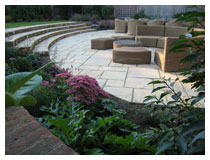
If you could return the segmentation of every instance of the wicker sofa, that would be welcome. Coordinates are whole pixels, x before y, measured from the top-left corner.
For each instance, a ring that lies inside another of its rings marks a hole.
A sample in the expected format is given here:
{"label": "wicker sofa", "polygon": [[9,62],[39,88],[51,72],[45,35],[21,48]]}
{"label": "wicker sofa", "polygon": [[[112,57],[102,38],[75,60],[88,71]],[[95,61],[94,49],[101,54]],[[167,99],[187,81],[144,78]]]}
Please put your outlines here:
{"label": "wicker sofa", "polygon": [[136,29],[136,34],[135,39],[142,42],[142,46],[149,47],[154,47],[158,49],[155,49],[155,61],[157,65],[159,65],[161,69],[165,72],[169,72],[176,71],[180,68],[184,68],[189,67],[189,64],[180,64],[180,60],[186,56],[187,52],[174,53],[168,54],[169,46],[170,43],[176,40],[178,40],[179,35],[185,35],[187,32],[187,27],[167,26],[150,26],[138,25]]}

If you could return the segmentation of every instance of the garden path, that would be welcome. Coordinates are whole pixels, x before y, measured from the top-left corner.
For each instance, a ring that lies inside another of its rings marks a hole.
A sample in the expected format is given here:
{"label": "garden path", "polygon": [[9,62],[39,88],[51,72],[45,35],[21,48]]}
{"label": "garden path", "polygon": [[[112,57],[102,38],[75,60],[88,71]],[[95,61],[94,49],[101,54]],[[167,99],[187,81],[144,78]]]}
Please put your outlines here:
{"label": "garden path", "polygon": [[[104,31],[98,31],[80,34],[63,39],[57,42],[51,47],[49,52],[51,60],[58,62],[60,67],[65,68],[71,68],[73,65],[73,73],[76,75],[88,75],[95,78],[98,82],[101,87],[107,92],[127,101],[132,102],[142,103],[146,95],[151,95],[152,89],[157,86],[151,85],[147,85],[150,81],[160,79],[164,77],[174,79],[179,78],[180,80],[184,78],[183,76],[180,76],[178,72],[174,72],[166,73],[161,70],[158,65],[154,64],[154,48],[146,48],[152,51],[151,64],[134,65],[113,63],[112,60],[112,49],[105,50],[101,50],[91,49],[91,39],[105,37],[110,37],[114,35],[125,35],[127,34],[116,33],[112,30],[106,30]],[[196,94],[189,84],[183,84],[178,81],[175,85],[176,90],[181,91],[184,97],[188,97]],[[166,103],[172,99],[168,96],[164,100]],[[204,107],[204,102],[198,104],[199,107]],[[160,95],[161,92],[155,92],[156,95]]]}

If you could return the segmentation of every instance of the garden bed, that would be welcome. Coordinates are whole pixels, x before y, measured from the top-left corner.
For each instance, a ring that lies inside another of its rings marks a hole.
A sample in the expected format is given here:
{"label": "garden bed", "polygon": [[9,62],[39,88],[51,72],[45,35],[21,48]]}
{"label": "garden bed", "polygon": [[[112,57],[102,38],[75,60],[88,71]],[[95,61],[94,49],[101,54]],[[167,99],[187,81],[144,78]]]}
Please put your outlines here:
{"label": "garden bed", "polygon": [[[200,145],[200,150],[193,151],[190,147],[186,150],[186,154],[204,154],[204,142],[202,138],[194,140],[197,136],[203,135],[203,125],[205,113],[204,109],[195,109],[187,107],[178,106],[174,107],[160,106],[149,105],[145,108],[145,104],[135,103],[131,103],[118,98],[103,91],[95,79],[88,76],[72,76],[71,70],[61,70],[54,66],[45,69],[38,74],[43,78],[42,84],[34,89],[29,94],[37,99],[37,104],[31,108],[31,106],[25,107],[42,125],[47,128],[56,136],[61,139],[64,143],[72,148],[79,154],[155,154],[182,154],[183,151],[178,142],[174,145],[174,141],[177,141],[177,134],[184,132],[185,136],[187,143],[193,143],[192,148],[196,145]],[[7,65],[6,70],[6,74],[28,71],[33,71],[50,60],[48,58],[42,58],[32,53],[24,55],[19,55],[17,50],[13,49],[7,49],[6,59]],[[193,130],[193,136],[187,137],[186,136],[192,133],[188,131],[186,133],[185,128],[191,129],[194,124],[190,125],[193,122],[201,124],[194,130]],[[165,148],[162,148],[165,144],[169,145]],[[156,80],[155,83],[161,83]]]}

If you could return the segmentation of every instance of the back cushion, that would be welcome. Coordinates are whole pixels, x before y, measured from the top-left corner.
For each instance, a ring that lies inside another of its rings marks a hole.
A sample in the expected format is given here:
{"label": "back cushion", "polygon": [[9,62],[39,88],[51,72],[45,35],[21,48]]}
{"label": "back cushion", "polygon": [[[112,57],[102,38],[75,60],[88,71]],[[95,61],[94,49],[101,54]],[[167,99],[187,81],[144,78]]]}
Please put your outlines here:
{"label": "back cushion", "polygon": [[187,27],[181,27],[169,26],[165,26],[165,35],[163,36],[168,37],[179,37],[181,35],[185,35],[187,32]]}
{"label": "back cushion", "polygon": [[163,19],[155,19],[157,20],[152,20],[147,22],[147,25],[150,26],[156,25],[161,26],[163,26],[165,22],[164,21]]}
{"label": "back cushion", "polygon": [[138,20],[129,20],[128,23],[128,35],[136,35],[136,26],[139,25],[144,25],[144,21]]}
{"label": "back cushion", "polygon": [[136,35],[141,35],[156,36],[164,36],[164,26],[152,26],[138,25],[136,29]]}
{"label": "back cushion", "polygon": [[173,26],[184,27],[186,26],[182,23],[184,22],[179,21],[175,21],[178,19],[174,19],[170,21],[165,23],[165,26]]}

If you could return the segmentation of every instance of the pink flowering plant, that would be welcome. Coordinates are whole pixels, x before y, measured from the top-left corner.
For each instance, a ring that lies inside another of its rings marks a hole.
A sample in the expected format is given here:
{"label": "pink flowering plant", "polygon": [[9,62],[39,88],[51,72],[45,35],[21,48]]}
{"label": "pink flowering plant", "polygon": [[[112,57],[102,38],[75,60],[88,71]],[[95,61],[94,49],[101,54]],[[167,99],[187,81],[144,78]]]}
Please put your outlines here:
{"label": "pink flowering plant", "polygon": [[51,81],[46,81],[46,80],[42,82],[42,85],[48,88],[53,88],[59,91],[60,94],[59,95],[72,102],[79,102],[89,105],[93,103],[96,103],[96,101],[101,99],[104,98],[110,98],[109,94],[106,93],[99,85],[97,81],[93,78],[86,75],[81,75],[75,76],[70,73],[72,72],[68,70],[70,69],[67,69],[62,72],[63,73],[56,74],[54,79],[51,79]]}
{"label": "pink flowering plant", "polygon": [[95,103],[97,99],[105,98],[109,98],[109,96],[99,85],[97,81],[93,78],[88,76],[79,75],[77,76],[72,76],[66,80],[67,84],[67,85],[71,86],[71,88],[66,90],[67,93],[74,95],[74,96],[69,98],[70,101],[79,101],[84,103],[88,105],[92,103]]}

